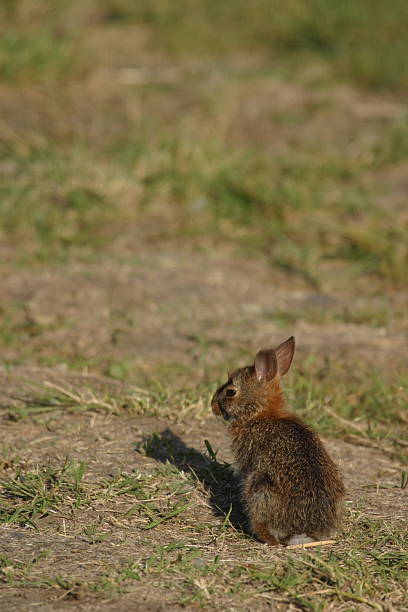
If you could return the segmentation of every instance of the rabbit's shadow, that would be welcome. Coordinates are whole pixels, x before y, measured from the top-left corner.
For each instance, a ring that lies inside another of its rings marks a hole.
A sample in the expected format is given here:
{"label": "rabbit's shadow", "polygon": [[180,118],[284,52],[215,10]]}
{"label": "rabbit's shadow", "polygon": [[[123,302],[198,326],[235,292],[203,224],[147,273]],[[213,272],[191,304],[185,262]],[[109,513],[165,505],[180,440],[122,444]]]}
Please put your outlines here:
{"label": "rabbit's shadow", "polygon": [[223,519],[227,518],[236,529],[248,533],[247,520],[240,500],[238,480],[229,464],[220,462],[213,456],[204,454],[192,447],[187,446],[181,438],[170,430],[166,429],[160,433],[155,433],[144,437],[136,448],[143,448],[146,455],[164,463],[169,462],[180,470],[190,474],[201,483],[209,495],[210,504],[214,515]]}

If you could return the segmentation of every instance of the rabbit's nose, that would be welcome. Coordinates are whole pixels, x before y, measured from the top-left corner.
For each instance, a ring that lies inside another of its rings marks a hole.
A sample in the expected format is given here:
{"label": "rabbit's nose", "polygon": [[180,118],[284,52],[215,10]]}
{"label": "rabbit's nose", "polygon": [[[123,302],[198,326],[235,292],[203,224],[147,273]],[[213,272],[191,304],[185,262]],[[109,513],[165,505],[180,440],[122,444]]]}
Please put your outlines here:
{"label": "rabbit's nose", "polygon": [[211,403],[211,407],[214,414],[218,416],[222,414],[220,406],[218,402],[215,398],[213,398]]}

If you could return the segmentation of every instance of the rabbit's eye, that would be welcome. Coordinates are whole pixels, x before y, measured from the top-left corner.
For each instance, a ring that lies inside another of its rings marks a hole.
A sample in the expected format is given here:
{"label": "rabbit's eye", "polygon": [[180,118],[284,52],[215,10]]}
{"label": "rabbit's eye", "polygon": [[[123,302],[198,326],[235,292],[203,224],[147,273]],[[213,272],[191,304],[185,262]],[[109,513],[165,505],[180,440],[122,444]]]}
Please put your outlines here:
{"label": "rabbit's eye", "polygon": [[226,390],[226,396],[228,397],[232,397],[236,395],[236,390],[231,388]]}

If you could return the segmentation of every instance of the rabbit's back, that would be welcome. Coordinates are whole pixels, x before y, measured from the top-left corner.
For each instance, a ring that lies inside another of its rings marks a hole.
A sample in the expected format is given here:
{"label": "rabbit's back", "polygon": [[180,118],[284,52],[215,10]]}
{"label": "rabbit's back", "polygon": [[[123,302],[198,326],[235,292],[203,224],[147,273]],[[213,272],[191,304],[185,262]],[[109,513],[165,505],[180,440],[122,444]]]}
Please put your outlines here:
{"label": "rabbit's back", "polygon": [[340,474],[315,433],[295,417],[276,419],[258,417],[244,427],[237,428],[236,434],[232,436],[234,452],[237,464],[243,475],[243,487],[244,501],[250,518],[259,517],[273,523],[277,531],[291,533],[330,533],[335,527],[339,517],[339,500],[344,492]]}
{"label": "rabbit's back", "polygon": [[304,478],[309,482],[313,478],[317,484],[323,479],[329,458],[322,444],[314,432],[294,416],[288,418],[270,419],[261,415],[242,425],[232,426],[232,446],[238,465],[243,473],[257,469],[265,469],[273,472],[278,481],[284,480],[288,470],[296,480],[299,486]]}

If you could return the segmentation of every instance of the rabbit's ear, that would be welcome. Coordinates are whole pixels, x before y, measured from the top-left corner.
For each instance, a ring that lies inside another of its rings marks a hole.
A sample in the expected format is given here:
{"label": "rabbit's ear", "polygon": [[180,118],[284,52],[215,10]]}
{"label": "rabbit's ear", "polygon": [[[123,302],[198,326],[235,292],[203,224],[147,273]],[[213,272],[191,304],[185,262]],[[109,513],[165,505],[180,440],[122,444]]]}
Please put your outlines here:
{"label": "rabbit's ear", "polygon": [[274,349],[270,349],[268,350],[263,350],[259,351],[256,355],[254,364],[256,376],[258,381],[265,379],[271,379],[275,377],[278,371],[278,365]]}
{"label": "rabbit's ear", "polygon": [[293,336],[278,346],[275,350],[278,371],[281,376],[285,375],[288,371],[290,367],[293,357],[295,349],[295,339]]}

